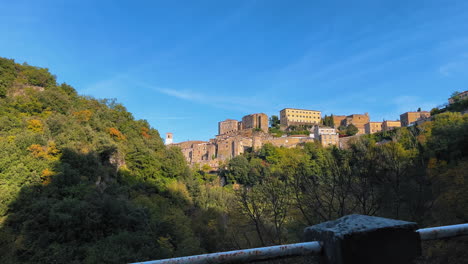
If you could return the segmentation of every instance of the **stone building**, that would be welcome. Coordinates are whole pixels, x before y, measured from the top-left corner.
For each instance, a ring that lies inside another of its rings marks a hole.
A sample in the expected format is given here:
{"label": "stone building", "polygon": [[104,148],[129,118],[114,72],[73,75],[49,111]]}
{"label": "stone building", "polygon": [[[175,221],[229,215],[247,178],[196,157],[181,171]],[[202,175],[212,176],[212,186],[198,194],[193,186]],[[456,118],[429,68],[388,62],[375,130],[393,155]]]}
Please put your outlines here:
{"label": "stone building", "polygon": [[339,144],[339,135],[337,134],[324,134],[319,136],[319,140],[322,145],[322,146],[326,147],[334,145],[334,146],[338,146]]}
{"label": "stone building", "polygon": [[365,134],[371,134],[382,131],[382,122],[370,122],[366,124],[365,125]]}
{"label": "stone building", "polygon": [[268,132],[268,117],[266,114],[262,113],[255,113],[257,114],[253,114],[247,115],[242,118],[242,122],[241,127],[243,129],[257,129],[261,130],[265,132]]}
{"label": "stone building", "polygon": [[382,123],[382,131],[389,131],[394,129],[397,128],[401,127],[401,122],[399,121],[391,121],[387,120]]}
{"label": "stone building", "polygon": [[332,145],[338,145],[339,141],[339,136],[335,128],[317,125],[315,125],[312,129],[312,138],[316,139],[321,142],[322,146],[326,147]]}
{"label": "stone building", "polygon": [[332,115],[333,120],[334,124],[334,128],[338,128],[343,123],[347,116],[345,115]]}
{"label": "stone building", "polygon": [[222,121],[218,123],[218,134],[221,135],[231,133],[233,133],[239,130],[239,123],[237,120],[229,119],[224,120],[226,121]]}
{"label": "stone building", "polygon": [[406,127],[419,121],[427,119],[431,116],[429,111],[419,111],[417,112],[407,112],[400,115],[401,125],[401,126]]}
{"label": "stone building", "polygon": [[370,118],[368,113],[364,113],[366,114],[354,114],[346,116],[346,118],[342,121],[341,125],[346,126],[350,126],[348,125],[352,124],[358,128],[358,135],[363,134],[365,134],[365,124],[369,123],[370,122]]}
{"label": "stone building", "polygon": [[320,124],[321,120],[321,111],[290,108],[286,108],[280,111],[280,125],[284,128],[294,125],[309,125]]}

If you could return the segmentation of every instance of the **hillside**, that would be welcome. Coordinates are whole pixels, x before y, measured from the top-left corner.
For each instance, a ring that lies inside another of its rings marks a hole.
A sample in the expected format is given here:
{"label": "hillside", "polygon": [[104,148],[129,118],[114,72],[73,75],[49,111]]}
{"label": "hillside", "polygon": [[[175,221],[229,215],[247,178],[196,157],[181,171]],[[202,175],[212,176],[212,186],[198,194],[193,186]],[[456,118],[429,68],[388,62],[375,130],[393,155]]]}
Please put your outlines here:
{"label": "hillside", "polygon": [[[135,120],[125,107],[112,100],[101,100],[78,95],[74,88],[66,84],[58,84],[55,77],[47,69],[17,64],[12,60],[0,58],[0,263],[124,263],[236,249],[297,242],[301,240],[304,227],[353,213],[373,215],[418,222],[421,227],[468,222],[468,115],[457,112],[440,113],[421,125],[363,136],[349,142],[349,149],[325,148],[316,143],[305,143],[293,148],[276,147],[268,144],[235,157],[220,166],[220,175],[208,174],[210,168],[189,168],[179,148],[164,146],[159,133],[144,120]],[[447,241],[425,242],[423,263],[466,263],[468,239],[460,238]],[[221,188],[220,178],[229,184]],[[291,262],[303,263],[301,258]]]}
{"label": "hillside", "polygon": [[195,205],[192,195],[186,190],[192,175],[179,149],[165,147],[158,132],[143,120],[135,120],[125,107],[112,100],[100,100],[78,95],[72,87],[66,84],[56,84],[56,78],[47,69],[18,64],[9,59],[0,57],[0,263],[120,263],[190,254],[206,251],[200,239],[203,232],[192,225],[200,208]]}

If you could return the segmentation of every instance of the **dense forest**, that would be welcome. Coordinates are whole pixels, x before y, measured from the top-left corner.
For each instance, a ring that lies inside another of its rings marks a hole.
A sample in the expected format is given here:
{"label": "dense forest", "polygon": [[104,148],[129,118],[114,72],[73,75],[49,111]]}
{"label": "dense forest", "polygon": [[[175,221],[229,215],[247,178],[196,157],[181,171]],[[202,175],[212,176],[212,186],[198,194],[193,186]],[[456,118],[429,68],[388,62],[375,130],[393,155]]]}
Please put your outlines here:
{"label": "dense forest", "polygon": [[[349,149],[324,148],[319,144],[309,143],[290,149],[267,145],[234,158],[224,164],[218,175],[208,173],[210,168],[189,168],[179,148],[164,146],[159,133],[144,120],[137,120],[121,105],[112,100],[99,100],[77,94],[72,86],[57,83],[55,77],[47,69],[16,63],[12,60],[0,58],[0,263],[123,263],[301,241],[304,227],[353,213],[381,216],[418,222],[421,227],[468,222],[468,115],[449,111],[437,113],[432,120],[421,125],[360,137],[351,142]],[[464,238],[424,243],[424,256],[419,263],[466,263],[468,259],[468,240]]]}

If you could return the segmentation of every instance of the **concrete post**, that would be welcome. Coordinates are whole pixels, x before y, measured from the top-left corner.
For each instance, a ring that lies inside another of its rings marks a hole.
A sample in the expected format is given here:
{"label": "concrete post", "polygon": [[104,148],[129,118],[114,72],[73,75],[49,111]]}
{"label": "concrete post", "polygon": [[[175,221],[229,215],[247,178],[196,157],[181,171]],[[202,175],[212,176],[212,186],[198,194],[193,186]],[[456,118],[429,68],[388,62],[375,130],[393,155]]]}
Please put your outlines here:
{"label": "concrete post", "polygon": [[348,215],[334,221],[330,221],[306,228],[304,231],[306,241],[322,241],[323,252],[320,258],[322,263],[327,264],[373,264],[377,263],[382,264],[408,264],[413,263],[416,258],[421,255],[421,244],[419,234],[415,231],[418,227],[416,223],[371,216],[359,215]]}

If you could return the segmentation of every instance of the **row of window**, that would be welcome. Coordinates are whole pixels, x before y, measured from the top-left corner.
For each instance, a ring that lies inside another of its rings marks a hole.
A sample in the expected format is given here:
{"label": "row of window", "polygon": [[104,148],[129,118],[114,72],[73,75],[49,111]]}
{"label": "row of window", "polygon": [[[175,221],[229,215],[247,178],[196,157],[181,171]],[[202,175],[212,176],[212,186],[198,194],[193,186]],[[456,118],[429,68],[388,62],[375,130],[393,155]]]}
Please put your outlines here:
{"label": "row of window", "polygon": [[293,117],[304,118],[313,119],[311,118],[315,119],[319,119],[320,117],[303,116],[301,115],[288,115],[288,117]]}
{"label": "row of window", "polygon": [[287,112],[299,113],[314,114],[319,114],[319,112],[310,111],[296,110],[292,110],[288,111],[287,109]]}

